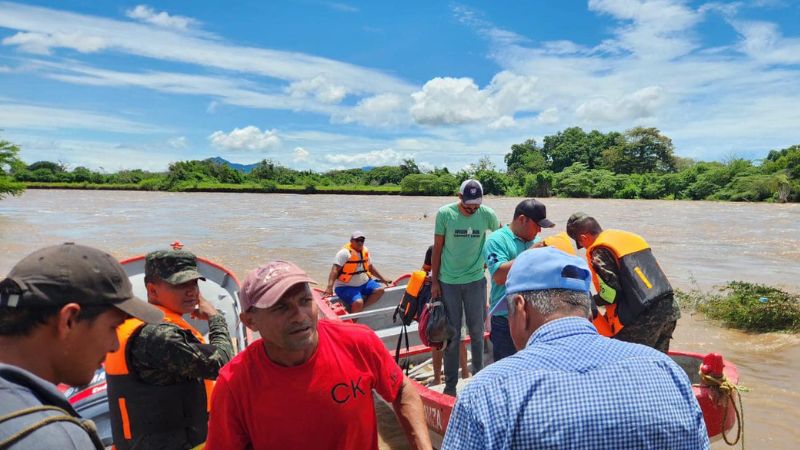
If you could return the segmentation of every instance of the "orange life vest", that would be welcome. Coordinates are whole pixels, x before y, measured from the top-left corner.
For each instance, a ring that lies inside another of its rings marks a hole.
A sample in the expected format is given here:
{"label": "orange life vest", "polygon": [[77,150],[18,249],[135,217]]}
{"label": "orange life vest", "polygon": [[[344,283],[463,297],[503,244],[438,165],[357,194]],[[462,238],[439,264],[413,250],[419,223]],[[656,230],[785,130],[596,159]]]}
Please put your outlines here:
{"label": "orange life vest", "polygon": [[549,236],[543,239],[544,244],[549,247],[554,247],[568,254],[572,255],[576,255],[576,251],[572,244],[572,242],[567,233],[563,231],[557,234]]}
{"label": "orange life vest", "polygon": [[[353,275],[363,273],[369,273],[369,253],[367,247],[363,246],[360,253],[352,248],[352,244],[348,242],[343,248],[348,250],[350,254],[349,258],[342,268],[338,277],[338,280],[344,283],[349,282]],[[358,265],[362,264],[362,270],[358,270]]]}
{"label": "orange life vest", "polygon": [[609,249],[617,262],[620,289],[612,303],[606,307],[605,317],[598,315],[595,324],[601,334],[611,337],[617,334],[627,323],[631,323],[636,317],[654,302],[672,294],[672,289],[664,273],[655,259],[649,246],[643,238],[633,233],[619,230],[605,230],[599,234],[591,246],[587,248],[586,257],[592,272],[593,283],[598,293],[608,288],[595,272],[592,263],[593,251],[598,248]]}
{"label": "orange life vest", "polygon": [[[105,361],[110,419],[115,449],[130,449],[136,438],[146,434],[170,432],[185,432],[188,441],[193,447],[204,442],[207,434],[207,425],[211,394],[214,384],[214,380],[191,381],[170,385],[156,385],[144,383],[135,375],[130,372],[128,363],[130,339],[139,333],[144,324],[141,320],[132,318],[125,321],[117,330],[120,347],[116,352],[108,353]],[[164,313],[164,320],[192,333],[201,343],[205,343],[204,337],[178,314],[161,306],[154,305]]]}

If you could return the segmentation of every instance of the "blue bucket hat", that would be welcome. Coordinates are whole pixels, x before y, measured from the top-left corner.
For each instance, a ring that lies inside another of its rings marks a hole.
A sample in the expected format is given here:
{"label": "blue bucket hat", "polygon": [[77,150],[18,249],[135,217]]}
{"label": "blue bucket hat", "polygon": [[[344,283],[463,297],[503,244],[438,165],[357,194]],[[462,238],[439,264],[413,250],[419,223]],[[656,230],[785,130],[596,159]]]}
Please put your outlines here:
{"label": "blue bucket hat", "polygon": [[[516,258],[508,274],[505,287],[507,295],[523,292],[553,289],[564,289],[584,292],[588,295],[590,291],[591,279],[591,273],[586,262],[577,256],[570,255],[553,247],[543,247],[541,248],[533,248],[522,253]],[[507,301],[503,298],[491,309],[490,314],[507,311]]]}

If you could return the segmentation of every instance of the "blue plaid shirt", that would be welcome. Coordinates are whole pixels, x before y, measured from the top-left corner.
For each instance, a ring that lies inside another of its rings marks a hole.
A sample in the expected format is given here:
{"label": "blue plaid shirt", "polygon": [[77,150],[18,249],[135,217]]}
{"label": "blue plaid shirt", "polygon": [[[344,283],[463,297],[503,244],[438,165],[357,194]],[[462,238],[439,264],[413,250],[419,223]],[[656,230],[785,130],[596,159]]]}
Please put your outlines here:
{"label": "blue plaid shirt", "polygon": [[569,317],[546,323],[531,336],[525,349],[485,368],[475,376],[458,398],[450,419],[442,449],[494,449],[521,448],[556,449],[708,449],[709,443],[703,417],[687,376],[669,357],[651,348],[601,337],[586,319]]}

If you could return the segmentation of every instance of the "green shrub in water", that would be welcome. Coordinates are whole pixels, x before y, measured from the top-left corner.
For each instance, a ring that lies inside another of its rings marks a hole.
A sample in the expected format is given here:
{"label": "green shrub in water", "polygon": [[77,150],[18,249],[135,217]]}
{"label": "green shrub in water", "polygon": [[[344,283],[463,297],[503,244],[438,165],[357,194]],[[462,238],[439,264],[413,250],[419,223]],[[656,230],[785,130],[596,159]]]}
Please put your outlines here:
{"label": "green shrub in water", "polygon": [[740,281],[732,281],[720,289],[718,293],[703,293],[695,288],[691,292],[676,291],[676,299],[683,308],[694,308],[712,319],[720,321],[727,326],[747,331],[758,332],[783,331],[796,332],[800,331],[800,296],[791,294],[773,287]]}

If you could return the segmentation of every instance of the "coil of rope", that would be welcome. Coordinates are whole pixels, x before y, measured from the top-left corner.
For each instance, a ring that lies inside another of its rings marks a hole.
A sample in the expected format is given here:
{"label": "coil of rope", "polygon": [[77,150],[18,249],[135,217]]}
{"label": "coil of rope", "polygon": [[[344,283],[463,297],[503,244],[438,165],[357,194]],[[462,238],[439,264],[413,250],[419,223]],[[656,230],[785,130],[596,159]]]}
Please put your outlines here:
{"label": "coil of rope", "polygon": [[[744,449],[744,419],[743,408],[741,400],[741,392],[746,392],[749,390],[742,386],[738,386],[730,381],[723,375],[718,377],[704,373],[702,369],[699,374],[701,379],[701,385],[716,388],[725,395],[727,399],[724,412],[722,415],[721,424],[722,435],[725,443],[731,446],[735,445],[741,440],[742,449]],[[728,432],[725,428],[725,424],[728,414],[728,407],[733,404],[737,425],[736,435],[733,440],[729,439]],[[736,401],[734,401],[734,392],[736,395]]]}

